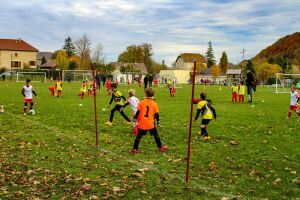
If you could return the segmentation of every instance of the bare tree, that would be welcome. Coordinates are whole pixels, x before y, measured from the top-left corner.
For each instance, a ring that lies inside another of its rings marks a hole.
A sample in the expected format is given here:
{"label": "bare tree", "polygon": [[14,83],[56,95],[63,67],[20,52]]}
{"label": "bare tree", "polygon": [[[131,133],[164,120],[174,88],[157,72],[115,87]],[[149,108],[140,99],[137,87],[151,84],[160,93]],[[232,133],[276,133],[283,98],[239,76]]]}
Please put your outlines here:
{"label": "bare tree", "polygon": [[103,48],[102,44],[99,42],[96,46],[93,51],[93,55],[92,58],[93,63],[102,64],[104,64]]}
{"label": "bare tree", "polygon": [[80,58],[80,69],[83,69],[84,63],[85,63],[90,60],[90,56],[91,48],[90,50],[91,43],[89,38],[87,34],[85,33],[75,42],[76,50],[77,53]]}

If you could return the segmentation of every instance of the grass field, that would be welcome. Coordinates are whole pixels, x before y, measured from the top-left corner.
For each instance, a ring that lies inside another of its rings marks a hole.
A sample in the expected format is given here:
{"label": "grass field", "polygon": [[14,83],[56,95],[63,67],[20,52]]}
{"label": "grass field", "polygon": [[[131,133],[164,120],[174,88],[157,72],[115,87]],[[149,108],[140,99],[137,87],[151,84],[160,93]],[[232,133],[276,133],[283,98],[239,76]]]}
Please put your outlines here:
{"label": "grass field", "polygon": [[[156,89],[156,97],[160,110],[160,120],[163,127],[158,130],[163,144],[170,147],[165,153],[159,153],[153,138],[148,135],[141,141],[138,154],[132,156],[129,152],[132,148],[134,137],[130,134],[131,128],[120,115],[116,113],[113,127],[103,125],[109,116],[110,110],[102,111],[110,98],[102,88],[98,96],[99,148],[95,148],[95,139],[93,107],[93,97],[88,97],[82,100],[77,97],[80,86],[80,82],[65,83],[61,98],[52,97],[47,89],[51,83],[32,83],[39,96],[34,100],[36,116],[23,116],[21,88],[24,83],[6,83],[0,82],[0,103],[4,105],[5,113],[0,114],[0,148],[0,199],[150,199],[299,199],[300,171],[300,124],[294,112],[290,120],[286,118],[289,105],[289,94],[278,94],[266,87],[259,87],[254,96],[253,106],[247,104],[232,104],[229,87],[222,87],[222,91],[216,86],[196,86],[196,96],[202,91],[207,92],[217,111],[218,119],[209,124],[208,131],[212,139],[207,142],[202,141],[199,134],[200,120],[193,124],[190,183],[186,185],[185,178],[191,86],[186,85],[177,89],[176,98],[170,100],[167,88]],[[142,88],[136,88],[138,97],[142,98],[144,94]],[[118,89],[126,95],[128,88],[122,85]],[[130,114],[130,108],[126,107],[126,114]]]}

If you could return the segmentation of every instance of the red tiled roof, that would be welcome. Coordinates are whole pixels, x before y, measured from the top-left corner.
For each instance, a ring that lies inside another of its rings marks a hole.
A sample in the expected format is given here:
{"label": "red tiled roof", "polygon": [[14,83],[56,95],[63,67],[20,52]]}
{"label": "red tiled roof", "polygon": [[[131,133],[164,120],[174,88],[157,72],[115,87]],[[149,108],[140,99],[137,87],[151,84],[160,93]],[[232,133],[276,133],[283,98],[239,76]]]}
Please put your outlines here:
{"label": "red tiled roof", "polygon": [[4,50],[19,51],[23,51],[38,52],[38,49],[35,48],[21,39],[0,39],[0,50]]}

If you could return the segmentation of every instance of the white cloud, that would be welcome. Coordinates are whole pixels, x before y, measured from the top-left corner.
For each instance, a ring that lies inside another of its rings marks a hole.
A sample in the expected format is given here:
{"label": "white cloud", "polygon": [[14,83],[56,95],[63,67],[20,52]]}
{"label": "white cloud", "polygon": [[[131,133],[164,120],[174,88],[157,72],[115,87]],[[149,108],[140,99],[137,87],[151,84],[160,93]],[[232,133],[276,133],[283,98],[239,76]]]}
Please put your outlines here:
{"label": "white cloud", "polygon": [[133,44],[138,44],[146,42],[153,45],[155,59],[159,61],[164,60],[170,65],[182,51],[205,53],[208,41],[212,41],[217,61],[221,55],[222,51],[226,51],[231,62],[238,62],[242,59],[240,52],[244,44],[246,51],[246,58],[250,58],[268,45],[276,41],[280,37],[298,31],[300,26],[300,18],[299,14],[300,0],[276,0],[276,4],[271,0],[255,0],[233,1],[226,3],[219,3],[207,0],[202,1],[192,0],[185,2],[177,0],[154,0],[150,1],[130,0],[92,0],[88,1],[80,0],[69,1],[63,0],[45,0],[41,1],[35,0],[27,1],[15,0],[17,1],[2,0],[2,7],[0,27],[1,31],[0,37],[4,38],[21,37],[31,42],[40,50],[55,50],[61,47],[65,38],[69,35],[75,40],[84,33],[87,33],[95,44],[101,42],[107,55],[107,61],[112,61],[117,59],[118,54],[125,50],[126,46]]}

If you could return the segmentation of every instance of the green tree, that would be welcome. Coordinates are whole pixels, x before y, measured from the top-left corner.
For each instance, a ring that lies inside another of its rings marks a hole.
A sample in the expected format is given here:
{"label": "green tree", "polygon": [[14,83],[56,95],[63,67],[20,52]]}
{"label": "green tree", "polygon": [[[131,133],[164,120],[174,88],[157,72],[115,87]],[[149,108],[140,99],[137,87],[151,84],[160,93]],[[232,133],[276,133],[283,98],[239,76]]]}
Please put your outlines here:
{"label": "green tree", "polygon": [[72,57],[75,53],[75,47],[70,36],[68,36],[65,40],[65,45],[64,43],[63,49],[66,51],[68,58]]}
{"label": "green tree", "polygon": [[274,77],[276,73],[280,72],[281,68],[280,66],[276,64],[264,63],[257,68],[257,73],[258,77],[262,80],[264,84],[268,77],[272,77],[272,76]]}
{"label": "green tree", "polygon": [[41,61],[41,65],[45,64],[47,61],[45,57],[43,56]]}
{"label": "green tree", "polygon": [[279,65],[282,69],[283,73],[285,73],[291,70],[292,66],[291,68],[290,62],[291,63],[287,57],[280,56],[275,59],[275,63]]}
{"label": "green tree", "polygon": [[256,72],[253,64],[251,60],[248,60],[246,66],[246,70],[250,70],[250,71],[254,73],[252,74],[256,74]]}
{"label": "green tree", "polygon": [[221,57],[219,66],[220,66],[222,72],[225,73],[226,73],[226,72],[228,68],[228,60],[226,52],[224,52],[222,53],[222,57]]}
{"label": "green tree", "polygon": [[216,62],[215,59],[213,51],[212,43],[213,42],[209,41],[208,46],[207,53],[206,51],[207,66],[209,68],[215,65]]}
{"label": "green tree", "polygon": [[148,73],[153,73],[154,71],[153,66],[155,62],[154,61],[152,58],[153,52],[151,44],[145,43],[141,45],[131,45],[126,48],[126,51],[122,52],[118,57],[118,62],[129,63],[144,63],[147,68]]}
{"label": "green tree", "polygon": [[69,59],[68,59],[66,51],[61,49],[62,50],[58,50],[54,53],[56,54],[55,61],[58,69],[68,69],[69,65]]}

